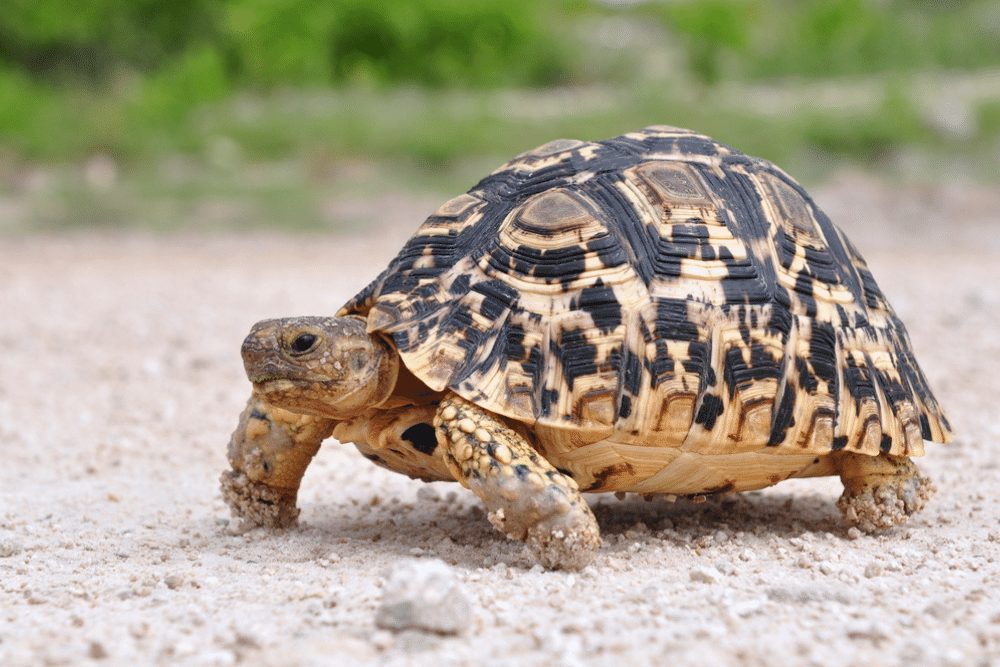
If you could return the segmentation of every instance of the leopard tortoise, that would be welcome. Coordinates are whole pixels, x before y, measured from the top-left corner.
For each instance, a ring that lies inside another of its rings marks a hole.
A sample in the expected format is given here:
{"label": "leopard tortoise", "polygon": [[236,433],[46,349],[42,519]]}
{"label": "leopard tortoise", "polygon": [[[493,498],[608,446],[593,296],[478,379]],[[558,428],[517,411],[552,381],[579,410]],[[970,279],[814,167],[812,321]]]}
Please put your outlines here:
{"label": "leopard tortoise", "polygon": [[656,125],[606,141],[557,140],[516,157],[431,215],[381,275],[331,317],[299,317],[259,322],[243,343],[242,354],[254,391],[230,444],[222,491],[236,515],[254,523],[283,526],[295,522],[299,480],[325,437],[352,443],[372,462],[422,480],[456,480],[480,497],[495,528],[528,544],[539,561],[549,567],[577,568],[589,563],[600,544],[598,526],[580,491],[658,493],[686,496],[758,489],[792,477],[840,475],[845,488],[838,504],[848,521],[869,532],[889,528],[923,507],[933,488],[908,457],[923,455],[925,441],[947,442],[951,431],[912,353],[906,332],[856,249],[796,182],[778,168],[691,131]]}

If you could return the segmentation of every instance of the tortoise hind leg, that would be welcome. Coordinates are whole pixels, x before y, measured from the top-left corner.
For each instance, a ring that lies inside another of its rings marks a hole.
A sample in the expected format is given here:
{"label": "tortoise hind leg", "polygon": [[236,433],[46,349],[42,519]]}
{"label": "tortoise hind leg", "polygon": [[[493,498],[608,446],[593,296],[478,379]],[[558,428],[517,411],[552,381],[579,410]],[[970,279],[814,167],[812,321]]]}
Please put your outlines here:
{"label": "tortoise hind leg", "polygon": [[446,444],[445,461],[457,479],[480,497],[487,507],[491,524],[509,537],[526,542],[542,565],[548,568],[580,569],[590,563],[601,543],[598,526],[592,512],[580,493],[575,481],[558,471],[531,447],[525,439],[492,414],[453,394],[440,403],[435,421],[440,441]]}
{"label": "tortoise hind leg", "polygon": [[935,491],[933,483],[919,472],[918,468],[909,458],[884,454],[873,456],[863,454],[843,453],[838,458],[838,469],[845,489],[837,504],[847,521],[864,532],[874,533],[905,523],[909,516],[921,510]]}

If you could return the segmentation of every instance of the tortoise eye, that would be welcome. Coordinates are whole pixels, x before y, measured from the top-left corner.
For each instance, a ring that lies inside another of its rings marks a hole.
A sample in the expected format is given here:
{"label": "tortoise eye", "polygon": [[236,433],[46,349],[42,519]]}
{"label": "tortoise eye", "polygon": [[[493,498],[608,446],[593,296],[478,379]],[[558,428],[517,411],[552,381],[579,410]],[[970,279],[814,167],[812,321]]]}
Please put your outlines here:
{"label": "tortoise eye", "polygon": [[292,353],[303,354],[313,348],[318,339],[314,334],[304,333],[295,338],[290,347]]}

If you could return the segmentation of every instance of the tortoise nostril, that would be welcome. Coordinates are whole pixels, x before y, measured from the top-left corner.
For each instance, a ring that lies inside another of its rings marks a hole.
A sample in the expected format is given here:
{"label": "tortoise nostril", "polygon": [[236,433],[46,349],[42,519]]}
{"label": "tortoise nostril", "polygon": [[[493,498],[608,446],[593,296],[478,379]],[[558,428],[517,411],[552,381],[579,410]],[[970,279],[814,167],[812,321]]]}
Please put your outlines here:
{"label": "tortoise nostril", "polygon": [[264,352],[263,346],[259,340],[254,334],[249,334],[244,340],[241,347],[241,355],[245,362],[252,362],[257,360]]}

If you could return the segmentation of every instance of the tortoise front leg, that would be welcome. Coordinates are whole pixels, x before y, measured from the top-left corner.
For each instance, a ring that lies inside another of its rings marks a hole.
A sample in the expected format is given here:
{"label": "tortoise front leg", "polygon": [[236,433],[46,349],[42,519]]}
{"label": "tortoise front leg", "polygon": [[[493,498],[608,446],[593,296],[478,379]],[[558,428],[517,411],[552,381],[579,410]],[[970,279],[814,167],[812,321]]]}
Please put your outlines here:
{"label": "tortoise front leg", "polygon": [[935,491],[933,483],[919,472],[918,468],[908,457],[883,454],[876,456],[852,453],[840,453],[837,460],[838,469],[845,489],[837,504],[849,523],[868,533],[873,533],[904,523],[909,516],[921,510]]}
{"label": "tortoise front leg", "polygon": [[296,506],[297,492],[306,469],[324,439],[330,435],[336,422],[325,418],[297,414],[270,405],[254,393],[240,416],[239,423],[231,438],[228,449],[228,456],[232,469],[223,473],[220,479],[222,493],[234,516],[256,525],[275,527],[288,527],[296,522],[299,512]]}
{"label": "tortoise front leg", "polygon": [[579,569],[591,562],[601,543],[598,525],[589,507],[580,494],[575,481],[559,472],[532,448],[526,440],[492,414],[451,393],[440,404],[434,421],[441,441],[446,444],[445,459],[456,478],[483,500],[489,511],[488,517],[493,526],[510,537],[527,543],[540,563],[549,568]]}

